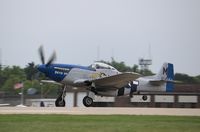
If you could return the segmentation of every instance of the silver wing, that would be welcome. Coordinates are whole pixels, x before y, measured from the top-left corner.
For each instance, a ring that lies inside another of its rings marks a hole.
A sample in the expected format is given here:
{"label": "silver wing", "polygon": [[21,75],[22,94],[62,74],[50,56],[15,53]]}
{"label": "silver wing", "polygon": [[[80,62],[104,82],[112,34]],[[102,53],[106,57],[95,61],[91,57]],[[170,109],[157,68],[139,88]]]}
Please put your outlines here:
{"label": "silver wing", "polygon": [[125,86],[131,81],[135,80],[140,77],[140,74],[135,73],[131,72],[125,72],[127,73],[122,73],[115,75],[107,77],[99,78],[100,79],[86,80],[76,80],[75,83],[77,86],[84,86],[88,85],[87,86],[91,85],[94,86],[97,91],[111,90],[115,90],[121,88]]}

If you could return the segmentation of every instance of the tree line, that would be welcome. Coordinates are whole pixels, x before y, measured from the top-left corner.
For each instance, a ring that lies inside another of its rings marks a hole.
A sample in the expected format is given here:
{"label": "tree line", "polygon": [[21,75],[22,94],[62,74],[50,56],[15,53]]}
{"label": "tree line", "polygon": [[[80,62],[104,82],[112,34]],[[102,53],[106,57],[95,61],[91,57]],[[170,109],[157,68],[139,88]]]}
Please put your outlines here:
{"label": "tree line", "polygon": [[[12,95],[18,94],[20,90],[19,89],[17,90],[14,89],[14,85],[19,82],[23,82],[25,91],[26,91],[30,88],[35,88],[38,92],[38,94],[41,93],[41,88],[42,88],[44,96],[48,94],[53,94],[57,93],[59,86],[52,84],[42,84],[41,85],[40,80],[44,80],[48,79],[41,73],[37,70],[37,65],[34,64],[34,62],[30,62],[32,63],[28,63],[25,68],[22,68],[18,66],[14,66],[10,67],[9,66],[5,67],[0,67],[0,92],[5,92]],[[123,72],[134,72],[139,73],[145,76],[151,75],[155,75],[154,74],[152,71],[148,70],[143,70],[139,69],[139,66],[135,64],[132,66],[128,66],[122,61],[123,62],[118,62],[113,59],[109,62],[101,60],[103,61],[100,61],[108,64],[114,67],[120,71]],[[180,73],[176,73],[175,76],[175,80],[181,82],[181,83],[194,84],[200,84],[200,75],[198,76],[193,77],[186,74]]]}
{"label": "tree line", "polygon": [[[16,95],[22,90],[18,89],[14,89],[14,85],[18,83],[23,83],[24,91],[25,92],[27,92],[28,89],[33,88],[37,91],[37,94],[39,94],[42,92],[44,96],[48,94],[53,94],[57,93],[58,89],[58,86],[54,84],[40,83],[40,80],[44,80],[49,79],[45,77],[44,74],[40,73],[37,69],[37,65],[34,64],[34,62],[28,63],[25,68],[22,68],[18,66],[14,66],[10,67],[11,66],[4,67],[0,69],[0,92],[3,92],[9,95]],[[42,88],[42,91],[41,90]]]}

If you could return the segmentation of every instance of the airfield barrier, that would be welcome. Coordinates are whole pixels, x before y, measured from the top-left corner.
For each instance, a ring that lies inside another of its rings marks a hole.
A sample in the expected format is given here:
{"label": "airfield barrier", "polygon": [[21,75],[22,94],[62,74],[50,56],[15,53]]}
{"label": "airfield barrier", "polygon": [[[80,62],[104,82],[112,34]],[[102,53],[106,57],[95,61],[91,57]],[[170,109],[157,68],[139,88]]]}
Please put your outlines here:
{"label": "airfield barrier", "polygon": [[[200,93],[198,93],[174,92],[176,93],[141,93],[141,95],[134,95],[132,99],[128,96],[112,97],[104,97],[96,96],[94,102],[94,107],[150,107],[171,108],[200,108]],[[68,91],[65,99],[66,101],[66,107],[84,107],[82,100],[88,93],[89,92],[83,91],[78,91],[74,90],[76,91]],[[41,102],[43,102],[45,107],[55,107],[55,103],[56,98],[55,96],[41,99],[40,96],[25,96],[24,103],[25,104],[29,106],[37,107],[41,107]],[[0,96],[0,104],[9,104],[12,106],[19,105],[20,103],[20,96]],[[143,94],[147,96],[147,100],[142,100],[142,99]]]}
{"label": "airfield barrier", "polygon": [[[141,95],[134,95],[132,99],[128,96],[114,97],[104,97],[96,96],[94,102],[94,107],[149,107],[168,108],[200,108],[200,94],[188,93],[180,93],[162,94],[164,93],[148,94],[145,93]],[[87,95],[87,92],[72,92],[68,93],[65,99],[66,101],[66,107],[84,107],[83,103],[82,105],[82,100],[85,95]],[[55,107],[55,99],[26,99],[26,104],[30,106],[36,107],[40,107],[41,100],[42,101],[43,101],[46,107]],[[146,101],[142,100],[142,95],[146,95],[148,97]]]}

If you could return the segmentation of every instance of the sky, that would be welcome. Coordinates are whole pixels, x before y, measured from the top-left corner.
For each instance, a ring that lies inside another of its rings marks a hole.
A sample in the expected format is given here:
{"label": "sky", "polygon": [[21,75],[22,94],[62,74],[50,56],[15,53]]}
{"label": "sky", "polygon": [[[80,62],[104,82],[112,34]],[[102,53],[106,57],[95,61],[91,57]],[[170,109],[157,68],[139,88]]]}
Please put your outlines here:
{"label": "sky", "polygon": [[38,49],[40,45],[44,45],[46,62],[54,50],[57,52],[57,59],[55,63],[77,64],[87,66],[97,60],[102,60],[111,61],[111,57],[120,62],[122,61],[131,66],[138,63],[138,58],[151,58],[153,61],[150,68],[154,73],[158,72],[161,66],[165,62],[169,62],[174,64],[175,73],[185,73],[193,76],[200,75],[200,17],[200,0],[0,0],[0,60],[3,65],[17,65],[24,67],[30,62],[34,62],[37,64],[41,64],[38,53]]}

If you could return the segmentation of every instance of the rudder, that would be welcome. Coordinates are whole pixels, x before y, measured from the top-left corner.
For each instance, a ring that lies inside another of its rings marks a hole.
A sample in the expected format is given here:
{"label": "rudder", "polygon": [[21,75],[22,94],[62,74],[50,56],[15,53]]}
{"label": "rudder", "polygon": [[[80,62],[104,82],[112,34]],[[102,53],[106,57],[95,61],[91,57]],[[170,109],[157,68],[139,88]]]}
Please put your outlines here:
{"label": "rudder", "polygon": [[174,89],[174,82],[173,84],[174,76],[174,69],[173,64],[169,63],[164,63],[160,70],[157,74],[157,76],[156,74],[158,80],[161,80],[166,82],[166,92],[172,92]]}
{"label": "rudder", "polygon": [[174,77],[174,71],[173,64],[169,63],[168,62],[167,75],[167,79],[166,88],[166,92],[173,92],[174,90],[174,81],[173,83]]}

